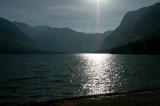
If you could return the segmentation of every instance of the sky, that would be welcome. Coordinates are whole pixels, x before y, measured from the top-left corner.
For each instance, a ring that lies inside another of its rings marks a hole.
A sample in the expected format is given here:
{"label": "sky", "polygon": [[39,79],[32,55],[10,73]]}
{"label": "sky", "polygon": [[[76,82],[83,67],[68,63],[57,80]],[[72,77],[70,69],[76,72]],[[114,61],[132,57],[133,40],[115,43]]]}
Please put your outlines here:
{"label": "sky", "polygon": [[95,0],[0,0],[0,17],[2,17],[10,20],[11,21],[15,21],[22,22],[26,23],[30,25],[42,25],[56,27],[64,27],[71,28],[78,31],[85,32],[97,32],[97,25],[98,27],[98,32],[102,32],[110,30],[114,30],[120,23],[124,16],[128,11],[131,11],[139,9],[139,8],[148,6],[160,1],[160,0],[102,0],[99,3]]}

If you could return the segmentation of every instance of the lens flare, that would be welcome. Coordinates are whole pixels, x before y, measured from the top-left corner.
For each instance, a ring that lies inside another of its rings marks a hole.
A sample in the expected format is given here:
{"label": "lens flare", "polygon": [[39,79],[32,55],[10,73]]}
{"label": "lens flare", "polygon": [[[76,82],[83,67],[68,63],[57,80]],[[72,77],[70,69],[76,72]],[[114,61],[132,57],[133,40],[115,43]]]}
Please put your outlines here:
{"label": "lens flare", "polygon": [[96,15],[96,32],[99,33],[100,31],[100,1],[102,0],[97,0]]}
{"label": "lens flare", "polygon": [[[110,4],[111,0],[87,0],[88,2],[94,6],[95,6],[96,10],[95,12],[96,16],[96,29],[95,29],[97,33],[100,33],[101,31],[101,12],[104,8],[105,7],[107,6]],[[108,4],[108,5],[107,5],[107,4]]]}

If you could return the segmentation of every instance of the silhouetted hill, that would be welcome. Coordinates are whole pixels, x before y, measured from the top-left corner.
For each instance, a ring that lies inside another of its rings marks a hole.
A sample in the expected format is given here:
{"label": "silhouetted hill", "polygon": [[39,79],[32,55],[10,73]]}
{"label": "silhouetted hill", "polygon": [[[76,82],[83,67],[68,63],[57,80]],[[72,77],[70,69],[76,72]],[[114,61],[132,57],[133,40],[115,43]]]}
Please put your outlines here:
{"label": "silhouetted hill", "polygon": [[22,31],[18,28],[11,22],[3,18],[0,18],[0,53],[19,53],[17,52],[21,53],[24,52],[22,53],[31,52],[37,52],[41,51],[39,49],[35,49],[31,46],[33,43],[33,41]]}
{"label": "silhouetted hill", "polygon": [[20,30],[12,23],[9,21],[3,18],[0,18],[0,35],[1,39],[0,40],[4,40],[2,41],[7,40],[16,40],[16,42],[28,42],[30,39]]}
{"label": "silhouetted hill", "polygon": [[104,39],[106,37],[112,32],[110,31],[107,32],[107,30],[104,34],[102,33],[88,33],[78,32],[68,28],[54,28],[47,26],[31,26],[25,23],[15,22],[11,22],[6,19],[2,18],[0,18],[0,53],[9,53],[36,52],[50,51],[51,52],[77,52],[92,52],[98,49],[100,45]]}
{"label": "silhouetted hill", "polygon": [[124,17],[120,25],[110,36],[105,39],[102,45],[104,50],[100,51],[102,52],[121,53],[158,53],[160,46],[159,48],[160,42],[159,44],[160,36],[159,29],[160,31],[160,2],[149,7],[142,8],[136,11],[128,12]]}
{"label": "silhouetted hill", "polygon": [[16,22],[14,24],[25,33],[35,41],[36,41],[36,47],[45,50],[50,51],[67,52],[92,52],[98,49],[99,49],[100,45],[104,39],[104,38],[110,34],[110,30],[107,34],[107,31],[106,34],[98,33],[88,33],[78,32],[68,28],[54,28],[47,26],[35,26],[33,27],[28,25],[24,23],[20,23]]}

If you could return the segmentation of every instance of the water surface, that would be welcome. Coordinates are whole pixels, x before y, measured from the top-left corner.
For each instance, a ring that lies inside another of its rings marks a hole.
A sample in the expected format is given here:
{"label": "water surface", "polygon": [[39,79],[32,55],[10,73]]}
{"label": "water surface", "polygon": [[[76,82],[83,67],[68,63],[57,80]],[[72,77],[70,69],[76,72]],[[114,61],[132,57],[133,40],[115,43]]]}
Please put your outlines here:
{"label": "water surface", "polygon": [[7,102],[18,102],[39,101],[43,101],[48,100],[65,98],[77,96],[83,96],[99,94],[119,92],[137,90],[141,89],[145,89],[160,88],[160,56],[156,55],[123,55],[101,54],[6,54],[2,55],[1,53],[0,58],[0,103]]}

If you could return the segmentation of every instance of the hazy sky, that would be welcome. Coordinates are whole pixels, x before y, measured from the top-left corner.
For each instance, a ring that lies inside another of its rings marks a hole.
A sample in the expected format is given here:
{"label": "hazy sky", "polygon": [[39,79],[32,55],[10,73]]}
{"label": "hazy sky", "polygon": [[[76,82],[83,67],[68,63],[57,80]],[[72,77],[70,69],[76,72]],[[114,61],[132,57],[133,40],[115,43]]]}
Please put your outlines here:
{"label": "hazy sky", "polygon": [[[12,21],[18,21],[27,23],[31,25],[47,25],[55,27],[66,27],[74,29],[78,31],[89,32],[95,32],[96,30],[96,18],[97,4],[96,0],[0,0],[0,17],[3,17],[8,19]],[[160,1],[160,0],[103,0],[100,4],[100,31],[112,30],[116,28],[120,23],[123,17],[127,11],[135,10],[145,6],[148,6]]]}

